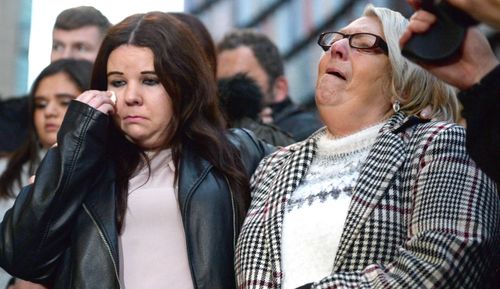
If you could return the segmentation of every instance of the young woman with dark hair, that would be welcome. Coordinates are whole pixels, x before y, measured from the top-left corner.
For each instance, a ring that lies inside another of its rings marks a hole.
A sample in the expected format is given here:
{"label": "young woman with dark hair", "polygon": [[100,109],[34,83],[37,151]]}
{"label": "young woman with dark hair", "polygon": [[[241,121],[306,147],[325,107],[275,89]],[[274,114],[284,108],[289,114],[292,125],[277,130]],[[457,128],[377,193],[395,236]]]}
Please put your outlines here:
{"label": "young woman with dark hair", "polygon": [[[92,63],[85,60],[64,59],[52,63],[44,69],[34,81],[29,98],[30,114],[26,116],[30,123],[27,140],[20,148],[0,160],[0,220],[7,209],[11,207],[20,188],[28,183],[28,178],[33,175],[47,149],[56,142],[56,135],[70,101],[89,88],[92,69]],[[0,289],[4,286],[10,276],[0,269]]]}
{"label": "young woman with dark hair", "polygon": [[258,141],[249,132],[241,130],[228,131],[218,107],[217,89],[212,69],[189,28],[173,16],[158,11],[130,16],[109,30],[97,56],[92,77],[92,89],[81,94],[70,106],[58,136],[58,146],[49,150],[37,174],[35,183],[23,189],[13,209],[9,211],[1,225],[0,265],[21,277],[58,288],[235,288],[234,269],[234,247],[249,201],[248,179],[260,161],[272,148]]}

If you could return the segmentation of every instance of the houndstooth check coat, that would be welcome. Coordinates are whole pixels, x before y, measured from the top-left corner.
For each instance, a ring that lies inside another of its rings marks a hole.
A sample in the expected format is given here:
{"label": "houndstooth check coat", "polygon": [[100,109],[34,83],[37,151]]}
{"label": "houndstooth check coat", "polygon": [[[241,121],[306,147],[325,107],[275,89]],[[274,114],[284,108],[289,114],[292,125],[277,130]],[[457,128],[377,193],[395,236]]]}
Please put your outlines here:
{"label": "houndstooth check coat", "polygon": [[[332,274],[313,284],[311,288],[481,288],[481,282],[492,267],[492,262],[499,256],[500,202],[494,183],[479,169],[466,153],[464,129],[456,125],[442,122],[421,123],[416,117],[407,117],[402,113],[397,113],[382,127],[363,167],[355,187],[336,258],[332,262]],[[322,129],[304,141],[282,149],[264,159],[252,178],[252,203],[242,229],[237,246],[235,266],[239,288],[265,289],[270,288],[280,288],[283,275],[281,268],[280,239],[285,205],[305,175],[315,155],[317,137],[326,132]]]}

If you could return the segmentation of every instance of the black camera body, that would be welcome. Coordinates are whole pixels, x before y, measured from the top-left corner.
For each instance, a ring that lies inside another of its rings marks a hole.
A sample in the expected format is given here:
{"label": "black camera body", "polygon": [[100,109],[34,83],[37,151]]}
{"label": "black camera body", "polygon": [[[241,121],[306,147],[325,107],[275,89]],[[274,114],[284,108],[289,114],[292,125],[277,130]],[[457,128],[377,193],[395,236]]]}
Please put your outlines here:
{"label": "black camera body", "polygon": [[402,54],[413,61],[427,63],[443,62],[451,60],[458,55],[462,43],[467,29],[470,26],[477,24],[477,21],[473,19],[470,15],[444,1],[434,0],[422,0],[422,9],[426,10],[436,15],[437,19],[433,26],[426,32],[422,34],[414,34],[402,49]]}

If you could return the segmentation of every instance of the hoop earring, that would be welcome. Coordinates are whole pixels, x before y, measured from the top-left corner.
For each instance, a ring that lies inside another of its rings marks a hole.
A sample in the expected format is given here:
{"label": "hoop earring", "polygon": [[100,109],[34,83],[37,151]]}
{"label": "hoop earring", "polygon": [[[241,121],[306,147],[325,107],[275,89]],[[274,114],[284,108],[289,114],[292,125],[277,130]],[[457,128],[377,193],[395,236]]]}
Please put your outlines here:
{"label": "hoop earring", "polygon": [[399,100],[395,100],[395,101],[392,106],[394,112],[397,113],[400,111],[400,104]]}

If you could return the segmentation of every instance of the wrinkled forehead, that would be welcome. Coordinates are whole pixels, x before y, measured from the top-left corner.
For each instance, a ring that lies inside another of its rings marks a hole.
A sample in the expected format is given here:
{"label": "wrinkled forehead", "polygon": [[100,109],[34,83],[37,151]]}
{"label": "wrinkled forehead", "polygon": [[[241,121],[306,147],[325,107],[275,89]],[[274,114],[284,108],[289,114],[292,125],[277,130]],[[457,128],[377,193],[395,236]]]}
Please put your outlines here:
{"label": "wrinkled forehead", "polygon": [[345,27],[338,30],[343,33],[350,34],[364,32],[372,33],[380,36],[385,39],[382,28],[381,23],[377,17],[373,16],[363,16],[353,21]]}

